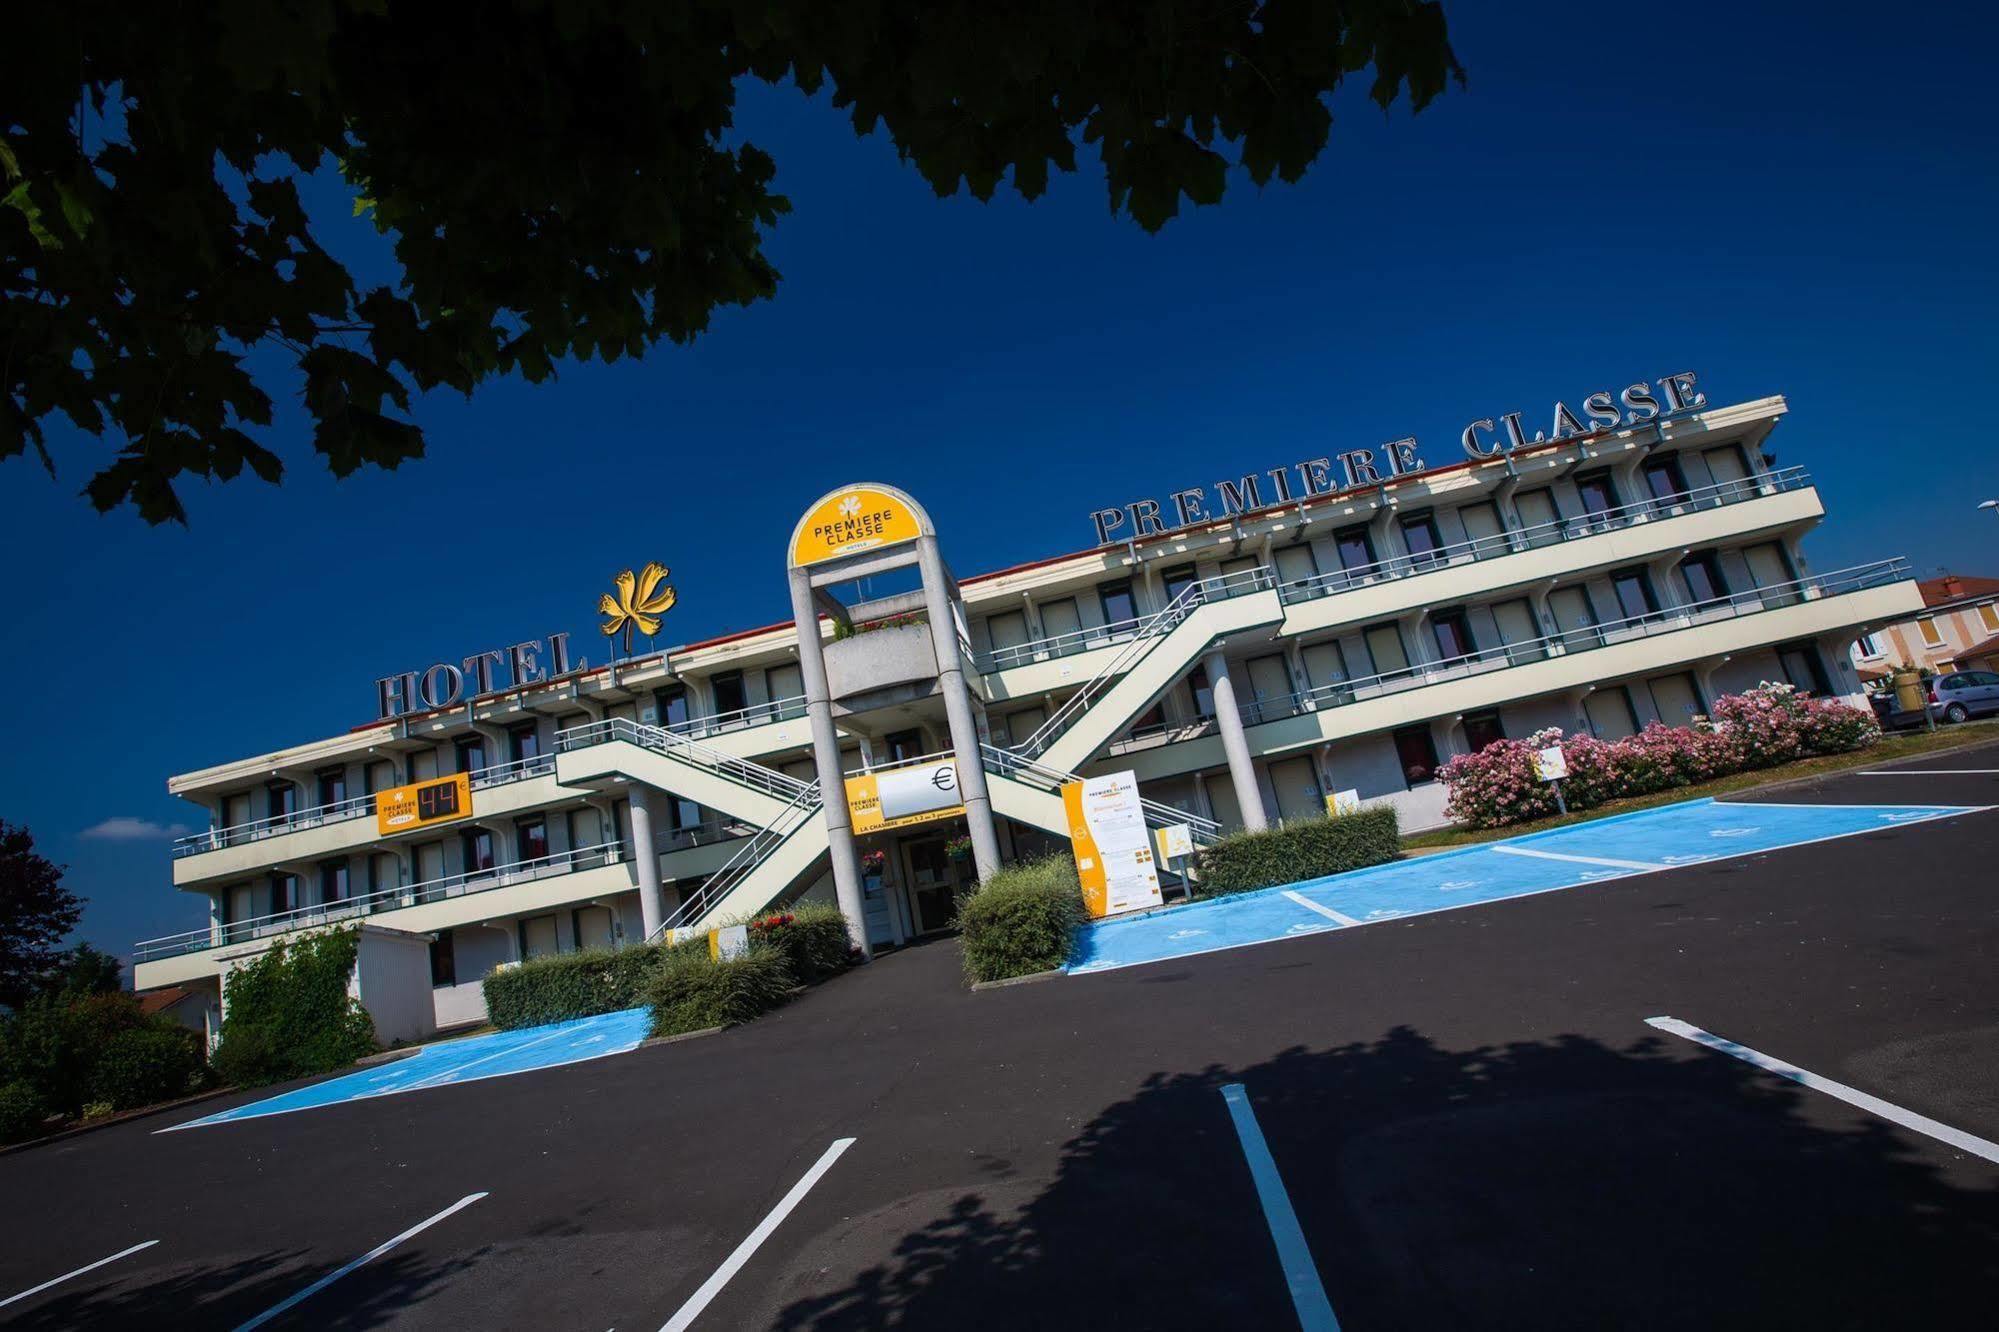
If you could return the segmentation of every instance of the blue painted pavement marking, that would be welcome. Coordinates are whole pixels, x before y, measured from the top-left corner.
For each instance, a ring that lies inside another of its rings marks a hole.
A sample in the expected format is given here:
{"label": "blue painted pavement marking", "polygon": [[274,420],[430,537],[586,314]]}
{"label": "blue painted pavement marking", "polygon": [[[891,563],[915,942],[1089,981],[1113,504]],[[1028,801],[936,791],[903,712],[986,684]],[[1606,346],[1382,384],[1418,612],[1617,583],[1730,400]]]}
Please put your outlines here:
{"label": "blue painted pavement marking", "polygon": [[1070,973],[1079,974],[1159,961],[1596,883],[1977,812],[1982,806],[1740,804],[1701,799],[1256,892],[1095,923],[1085,928]]}
{"label": "blue painted pavement marking", "polygon": [[1339,1332],[1339,1324],[1330,1304],[1282,1179],[1250,1105],[1244,1084],[1232,1083],[1220,1088],[1237,1133],[1273,1240],[1302,1332]]}
{"label": "blue painted pavement marking", "polygon": [[633,1050],[650,1035],[651,1010],[640,1008],[566,1022],[438,1043],[402,1060],[308,1086],[158,1131],[162,1132],[219,1124],[560,1066]]}

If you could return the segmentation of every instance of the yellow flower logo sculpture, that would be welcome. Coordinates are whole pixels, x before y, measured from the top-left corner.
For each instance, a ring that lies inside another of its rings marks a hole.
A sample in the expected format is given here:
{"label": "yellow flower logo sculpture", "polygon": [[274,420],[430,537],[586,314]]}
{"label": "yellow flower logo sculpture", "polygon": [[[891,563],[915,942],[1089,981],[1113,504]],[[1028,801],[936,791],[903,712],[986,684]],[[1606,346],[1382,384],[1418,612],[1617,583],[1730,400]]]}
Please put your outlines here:
{"label": "yellow flower logo sculpture", "polygon": [[656,562],[648,562],[637,576],[629,569],[615,575],[616,595],[606,594],[600,598],[599,612],[607,617],[600,630],[609,638],[623,631],[625,656],[632,655],[634,629],[650,637],[657,633],[661,625],[660,615],[673,607],[676,601],[676,592],[671,585],[662,585],[670,570]]}

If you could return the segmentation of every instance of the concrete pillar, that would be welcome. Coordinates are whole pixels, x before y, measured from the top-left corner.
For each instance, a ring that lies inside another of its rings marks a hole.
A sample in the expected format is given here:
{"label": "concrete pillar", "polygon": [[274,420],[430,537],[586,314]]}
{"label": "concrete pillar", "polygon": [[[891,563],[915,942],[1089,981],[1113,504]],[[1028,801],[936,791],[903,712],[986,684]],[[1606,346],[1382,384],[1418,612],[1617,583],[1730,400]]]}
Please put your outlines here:
{"label": "concrete pillar", "polygon": [[918,554],[939,679],[962,791],[977,874],[982,882],[1001,868],[1000,853],[969,689],[962,668],[952,599],[935,536],[923,536],[918,540]]}
{"label": "concrete pillar", "polygon": [[799,642],[799,659],[807,703],[807,716],[820,789],[838,904],[846,921],[851,944],[870,962],[873,955],[866,928],[864,891],[846,798],[838,737],[832,717],[830,693],[809,570],[796,568],[789,571],[790,592]]}
{"label": "concrete pillar", "polygon": [[653,818],[654,814],[650,787],[634,782],[629,791],[629,808],[637,878],[645,936],[649,941],[662,927],[665,917]]}
{"label": "concrete pillar", "polygon": [[1233,682],[1224,652],[1218,649],[1208,653],[1204,663],[1214,698],[1214,706],[1231,780],[1246,829],[1255,831],[1267,828],[1267,819],[1235,696]]}

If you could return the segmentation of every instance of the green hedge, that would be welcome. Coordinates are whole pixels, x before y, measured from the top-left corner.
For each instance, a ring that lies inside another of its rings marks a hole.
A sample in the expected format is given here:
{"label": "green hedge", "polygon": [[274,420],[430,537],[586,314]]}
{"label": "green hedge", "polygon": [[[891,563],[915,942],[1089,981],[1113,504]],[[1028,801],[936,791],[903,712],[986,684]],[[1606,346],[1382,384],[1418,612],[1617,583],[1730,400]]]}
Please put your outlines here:
{"label": "green hedge", "polygon": [[1395,860],[1400,850],[1397,815],[1392,807],[1374,807],[1347,814],[1289,822],[1280,828],[1233,834],[1199,851],[1200,891],[1205,895],[1238,893],[1330,875]]}
{"label": "green hedge", "polygon": [[113,1111],[122,1111],[181,1097],[201,1087],[206,1074],[201,1037],[191,1030],[177,1025],[153,1025],[121,1032],[102,1049],[93,1066],[91,1081],[94,1100],[109,1104]]}
{"label": "green hedge", "polygon": [[795,981],[802,983],[815,983],[847,966],[853,950],[844,917],[836,904],[825,902],[800,902],[749,921],[751,938],[783,951]]}
{"label": "green hedge", "polygon": [[348,989],[358,944],[358,930],[342,929],[278,940],[267,952],[231,972],[226,983],[226,1017],[214,1062],[217,1071],[231,1084],[247,1086],[310,1075],[343,1067],[377,1048],[372,1020]]}
{"label": "green hedge", "polygon": [[633,1008],[644,1004],[647,977],[666,950],[663,945],[645,944],[612,950],[588,950],[537,958],[487,976],[482,984],[489,1020],[502,1029],[536,1026]]}
{"label": "green hedge", "polygon": [[762,942],[753,943],[744,956],[722,962],[709,957],[704,941],[667,950],[647,977],[646,996],[653,1009],[653,1036],[675,1035],[749,1020],[781,1004],[796,984],[786,949]]}
{"label": "green hedge", "polygon": [[1067,961],[1076,932],[1085,915],[1075,864],[1068,854],[1059,854],[1008,867],[996,872],[960,903],[957,921],[967,975],[974,982],[998,980],[1057,968]]}
{"label": "green hedge", "polygon": [[0,1145],[23,1141],[41,1134],[47,1115],[47,1110],[33,1085],[23,1079],[0,1083]]}
{"label": "green hedge", "polygon": [[107,1103],[119,1111],[177,1097],[199,1086],[206,1076],[199,1036],[166,1019],[146,1016],[132,995],[123,993],[76,994],[52,993],[31,998],[0,1030],[0,1083],[26,1087],[41,1110],[74,1118],[93,1105]]}

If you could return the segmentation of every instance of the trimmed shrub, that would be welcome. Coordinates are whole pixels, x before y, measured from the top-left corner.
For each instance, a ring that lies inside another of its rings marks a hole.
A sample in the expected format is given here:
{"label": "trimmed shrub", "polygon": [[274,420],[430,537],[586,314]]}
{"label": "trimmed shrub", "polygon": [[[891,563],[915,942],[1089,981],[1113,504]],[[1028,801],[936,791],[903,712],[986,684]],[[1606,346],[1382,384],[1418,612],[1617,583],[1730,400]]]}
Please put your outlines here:
{"label": "trimmed shrub", "polygon": [[358,945],[358,930],[342,929],[279,940],[261,956],[232,971],[226,983],[226,1017],[215,1059],[216,1068],[229,1081],[241,1087],[311,1075],[345,1066],[377,1048],[371,1017],[348,990]]}
{"label": "trimmed shrub", "polygon": [[663,945],[647,944],[612,950],[588,950],[533,959],[487,976],[482,984],[489,1019],[502,1030],[559,1022],[637,1007],[646,1002],[646,981],[665,950]]}
{"label": "trimmed shrub", "polygon": [[957,921],[967,976],[974,982],[998,980],[1052,969],[1065,964],[1085,913],[1074,860],[1064,853],[1000,869],[959,903]]}
{"label": "trimmed shrub", "polygon": [[0,1144],[9,1144],[29,1139],[41,1134],[47,1115],[46,1108],[33,1085],[22,1079],[0,1083]]}
{"label": "trimmed shrub", "polygon": [[846,967],[853,949],[843,915],[836,904],[821,902],[800,902],[789,908],[767,914],[748,922],[751,938],[783,951],[796,981],[812,984]]}
{"label": "trimmed shrub", "polygon": [[28,1083],[45,1110],[75,1117],[92,1097],[93,1072],[99,1056],[120,1034],[150,1025],[131,994],[93,994],[79,999],[48,993],[29,1000],[6,1024],[4,1043],[0,1043],[0,1079]]}
{"label": "trimmed shrub", "polygon": [[705,943],[667,949],[649,975],[645,989],[653,1011],[652,1034],[658,1036],[681,1034],[749,1020],[781,1004],[796,983],[785,950],[755,942],[743,956],[725,961],[709,957]]}
{"label": "trimmed shrub", "polygon": [[1401,853],[1396,810],[1386,806],[1363,809],[1352,813],[1288,822],[1280,828],[1233,834],[1199,851],[1200,889],[1203,895],[1221,895],[1251,891],[1344,872],[1393,860]]}
{"label": "trimmed shrub", "polygon": [[100,1051],[92,1070],[91,1085],[94,1099],[107,1104],[115,1112],[178,1098],[198,1088],[206,1071],[199,1037],[191,1030],[176,1026],[155,1025],[122,1032]]}

